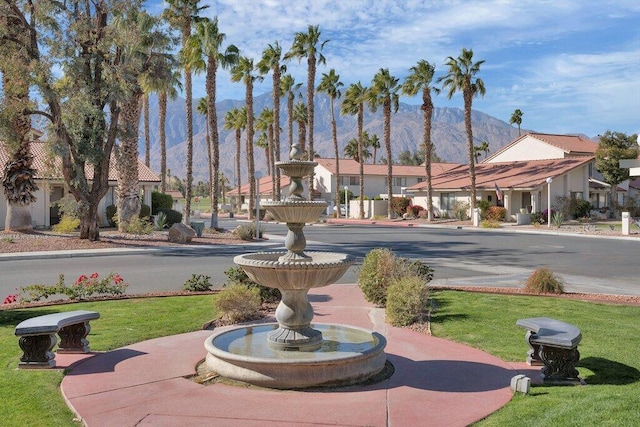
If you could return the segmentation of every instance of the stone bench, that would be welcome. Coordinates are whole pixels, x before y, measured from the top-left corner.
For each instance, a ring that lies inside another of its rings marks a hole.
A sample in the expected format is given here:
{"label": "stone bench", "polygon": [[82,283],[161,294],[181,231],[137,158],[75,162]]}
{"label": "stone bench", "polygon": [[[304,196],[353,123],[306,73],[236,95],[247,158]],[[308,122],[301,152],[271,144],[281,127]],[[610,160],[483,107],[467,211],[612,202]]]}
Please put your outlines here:
{"label": "stone bench", "polygon": [[58,353],[90,353],[89,343],[86,338],[90,331],[89,321],[100,318],[99,312],[78,310],[74,311],[57,313],[30,318],[17,325],[15,329],[15,335],[20,337],[19,345],[24,354],[20,357],[19,368],[50,368],[55,367],[55,356],[52,350],[57,342],[56,333],[60,338],[60,343],[57,350]]}
{"label": "stone bench", "polygon": [[544,383],[569,384],[577,384],[582,382],[575,367],[580,357],[577,347],[582,338],[580,330],[575,326],[555,319],[544,317],[518,319],[516,325],[527,330],[525,340],[530,348],[527,354],[527,364],[532,365],[544,365],[540,372]]}

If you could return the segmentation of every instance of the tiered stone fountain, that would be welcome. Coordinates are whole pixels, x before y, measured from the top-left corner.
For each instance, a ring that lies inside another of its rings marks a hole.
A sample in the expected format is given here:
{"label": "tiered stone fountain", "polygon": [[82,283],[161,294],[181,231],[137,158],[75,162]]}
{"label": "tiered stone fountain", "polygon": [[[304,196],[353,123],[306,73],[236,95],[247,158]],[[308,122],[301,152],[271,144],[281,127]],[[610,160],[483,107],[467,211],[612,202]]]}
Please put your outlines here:
{"label": "tiered stone fountain", "polygon": [[233,261],[242,267],[252,280],[265,286],[278,288],[283,296],[276,310],[276,323],[237,327],[211,336],[204,342],[208,353],[201,371],[216,373],[224,377],[266,387],[286,389],[355,384],[371,377],[383,370],[386,360],[384,349],[386,341],[382,335],[364,329],[341,325],[311,323],[315,314],[307,296],[309,289],[335,283],[354,262],[354,258],[346,254],[322,252],[305,252],[306,240],[303,231],[305,224],[316,220],[327,205],[325,201],[308,201],[303,196],[302,179],[311,174],[317,163],[301,160],[302,154],[295,144],[290,152],[290,160],[276,163],[284,175],[291,177],[289,196],[286,200],[262,203],[275,220],[286,223],[289,230],[285,240],[286,251],[253,253],[236,256]]}

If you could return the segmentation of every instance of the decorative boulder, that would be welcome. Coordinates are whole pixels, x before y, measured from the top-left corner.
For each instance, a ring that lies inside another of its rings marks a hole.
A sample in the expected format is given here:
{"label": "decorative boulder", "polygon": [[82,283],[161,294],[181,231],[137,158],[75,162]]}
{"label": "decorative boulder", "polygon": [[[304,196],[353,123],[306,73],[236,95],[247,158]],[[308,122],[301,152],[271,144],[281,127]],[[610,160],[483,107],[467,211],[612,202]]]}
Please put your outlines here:
{"label": "decorative boulder", "polygon": [[168,238],[169,242],[182,244],[191,242],[196,233],[193,229],[186,225],[181,223],[175,223],[170,229],[168,234]]}

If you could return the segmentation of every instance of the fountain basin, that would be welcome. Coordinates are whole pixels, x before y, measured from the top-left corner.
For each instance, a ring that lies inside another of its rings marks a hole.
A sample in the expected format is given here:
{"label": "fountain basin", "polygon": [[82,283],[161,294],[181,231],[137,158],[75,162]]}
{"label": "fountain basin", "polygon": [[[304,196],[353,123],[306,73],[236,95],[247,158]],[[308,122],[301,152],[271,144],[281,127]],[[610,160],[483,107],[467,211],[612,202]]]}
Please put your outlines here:
{"label": "fountain basin", "polygon": [[328,203],[321,201],[293,200],[286,200],[284,201],[272,201],[262,202],[262,206],[269,211],[276,221],[287,223],[307,223],[315,221],[326,208]]}
{"label": "fountain basin", "polygon": [[355,261],[355,257],[342,253],[320,252],[304,252],[306,257],[302,259],[293,259],[289,261],[280,261],[280,258],[288,254],[288,252],[265,252],[244,254],[234,257],[234,263],[242,267],[247,274],[253,281],[268,287],[274,287],[283,290],[306,289],[325,286],[337,281]]}
{"label": "fountain basin", "polygon": [[311,352],[283,351],[264,346],[267,335],[278,328],[277,322],[254,326],[247,326],[230,329],[213,335],[206,340],[204,345],[208,353],[201,369],[205,372],[215,372],[223,377],[260,386],[280,389],[301,388],[324,386],[344,386],[362,382],[382,371],[386,362],[386,356],[384,352],[386,341],[382,335],[357,327],[329,324],[312,324],[314,328],[322,332],[324,339],[321,349]]}

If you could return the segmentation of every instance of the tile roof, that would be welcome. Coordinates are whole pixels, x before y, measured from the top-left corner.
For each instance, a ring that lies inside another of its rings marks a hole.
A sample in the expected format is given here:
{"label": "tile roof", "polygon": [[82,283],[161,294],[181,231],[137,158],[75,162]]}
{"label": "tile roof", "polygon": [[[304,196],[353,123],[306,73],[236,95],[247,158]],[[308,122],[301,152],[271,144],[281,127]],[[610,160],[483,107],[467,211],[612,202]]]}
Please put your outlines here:
{"label": "tile roof", "polygon": [[[416,166],[394,165],[393,166],[393,176],[412,176],[421,177],[425,176],[425,169],[424,165]],[[359,163],[352,159],[339,159],[340,175],[359,175]],[[364,163],[364,174],[368,176],[387,176],[387,164],[368,164]],[[336,167],[335,159],[331,158],[316,158],[315,161],[334,175],[336,171]],[[432,163],[432,174],[437,174],[451,169],[460,165],[451,163]]]}
{"label": "tile roof", "polygon": [[[30,148],[34,157],[33,166],[36,171],[35,179],[63,179],[61,162],[60,158],[52,155],[45,142],[39,140],[31,141]],[[160,178],[138,159],[138,174],[140,182],[160,182]],[[109,181],[117,181],[117,172],[115,159],[115,155],[112,154],[109,173]],[[0,165],[4,165],[9,158],[7,153],[4,148],[3,144],[0,144]],[[87,170],[86,174],[88,179],[91,179],[93,175],[92,170]]]}
{"label": "tile roof", "polygon": [[[260,178],[259,183],[259,193],[262,195],[267,195],[271,194],[273,177],[269,175],[264,177]],[[286,176],[282,175],[280,180],[281,186],[281,190],[286,190],[290,183],[290,178]],[[241,194],[245,195],[249,195],[249,182],[241,186]],[[234,187],[233,189],[227,192],[227,196],[237,196],[238,194],[237,187]]]}
{"label": "tile roof", "polygon": [[[545,184],[548,177],[556,178],[563,175],[580,166],[587,164],[592,161],[593,157],[575,158],[491,163],[482,163],[475,165],[476,177],[476,189],[491,190],[497,185],[503,190],[507,189],[512,190],[517,189],[522,190],[533,189]],[[469,169],[468,165],[460,165],[443,173],[433,176],[432,181],[433,188],[442,191],[468,189],[470,185]],[[425,190],[427,183],[425,181],[408,188],[409,192]]]}
{"label": "tile roof", "polygon": [[482,161],[483,164],[515,145],[527,137],[532,137],[560,149],[564,151],[567,156],[593,156],[598,147],[598,143],[580,136],[572,135],[544,134],[542,133],[526,133],[489,156]]}

